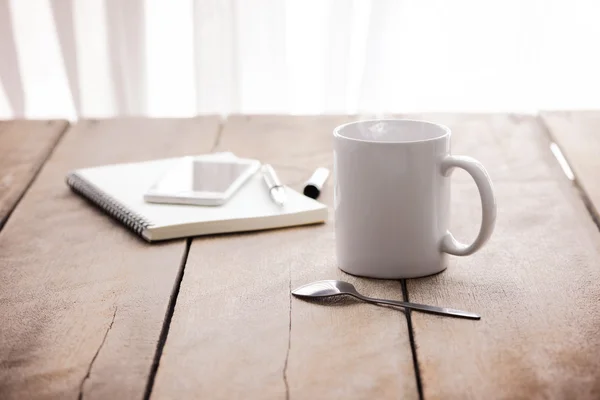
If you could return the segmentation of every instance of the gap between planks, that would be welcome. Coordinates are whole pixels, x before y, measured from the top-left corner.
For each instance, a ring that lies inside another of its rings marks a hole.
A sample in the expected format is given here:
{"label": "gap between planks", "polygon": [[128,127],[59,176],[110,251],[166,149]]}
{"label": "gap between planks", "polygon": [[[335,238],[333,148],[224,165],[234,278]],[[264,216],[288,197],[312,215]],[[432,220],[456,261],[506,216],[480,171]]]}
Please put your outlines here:
{"label": "gap between planks", "polygon": [[288,293],[289,301],[289,311],[288,340],[288,344],[284,363],[283,372],[283,379],[285,387],[285,399],[288,400],[290,399],[290,393],[289,384],[287,376],[289,358],[291,346],[292,319],[292,280],[291,267],[288,268],[289,278],[289,289]]}
{"label": "gap between planks", "polygon": [[34,172],[29,181],[14,203],[13,207],[9,210],[4,218],[0,218],[0,232],[6,224],[10,218],[13,212],[17,207],[25,195],[36,180],[42,169],[46,163],[52,155],[64,136],[64,135],[71,126],[71,124],[67,122],[62,130],[58,136],[58,138],[55,142],[51,147],[45,156],[43,157],[39,166]]}
{"label": "gap between planks", "polygon": [[[552,144],[555,144],[560,151],[569,167],[573,173],[574,179],[570,179],[574,188],[575,188],[587,211],[590,217],[598,229],[600,231],[600,220],[596,213],[592,202],[580,183],[577,176],[570,163],[568,157],[559,144],[554,140],[550,126],[547,123],[544,118],[538,115],[536,118],[543,130],[549,142],[548,147]],[[556,155],[554,158],[558,164],[560,164],[556,158]]]}
{"label": "gap between planks", "polygon": [[[186,238],[186,244],[178,273],[169,302],[159,337],[154,357],[143,398],[145,400],[149,400],[151,396],[163,351],[167,341],[171,323],[175,310],[185,271],[185,268],[190,251],[193,238]],[[219,146],[226,120],[222,118],[219,122],[218,130],[210,152],[213,152]],[[290,316],[290,327],[291,325],[291,314]],[[287,356],[286,363],[287,365]]]}
{"label": "gap between planks", "polygon": [[147,383],[143,398],[144,400],[148,400],[150,398],[160,363],[160,362],[167,339],[172,319],[175,309],[183,278],[192,240],[192,238],[187,238],[185,248],[180,265],[180,266],[170,298],[158,341],[153,361]]}
{"label": "gap between planks", "polygon": [[[413,362],[414,371],[419,399],[423,400],[424,398],[422,382],[416,346],[416,342],[414,336],[414,330],[412,324],[412,320],[411,315],[412,309],[403,309],[407,322],[407,327]],[[403,301],[408,302],[410,301],[409,298],[408,288],[406,284],[406,279],[401,279],[400,281],[402,289],[403,297]]]}

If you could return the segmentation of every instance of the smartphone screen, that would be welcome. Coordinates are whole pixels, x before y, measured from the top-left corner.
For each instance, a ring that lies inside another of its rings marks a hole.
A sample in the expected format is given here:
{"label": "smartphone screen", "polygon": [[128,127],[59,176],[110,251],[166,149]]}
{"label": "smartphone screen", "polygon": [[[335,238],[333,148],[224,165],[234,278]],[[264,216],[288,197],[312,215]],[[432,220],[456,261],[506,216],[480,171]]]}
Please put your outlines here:
{"label": "smartphone screen", "polygon": [[203,192],[224,193],[248,168],[247,164],[224,162],[218,162],[202,160],[193,162],[192,183],[191,191]]}

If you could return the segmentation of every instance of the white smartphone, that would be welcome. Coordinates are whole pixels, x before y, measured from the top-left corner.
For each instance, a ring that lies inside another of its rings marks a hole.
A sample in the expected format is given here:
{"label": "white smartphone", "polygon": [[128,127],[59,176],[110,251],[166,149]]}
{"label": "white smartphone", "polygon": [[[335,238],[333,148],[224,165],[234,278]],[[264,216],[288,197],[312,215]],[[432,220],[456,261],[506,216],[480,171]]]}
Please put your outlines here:
{"label": "white smartphone", "polygon": [[254,159],[205,157],[186,157],[171,168],[145,193],[144,200],[148,202],[157,203],[211,206],[218,206],[226,203],[236,191],[240,189],[260,168],[260,162]]}

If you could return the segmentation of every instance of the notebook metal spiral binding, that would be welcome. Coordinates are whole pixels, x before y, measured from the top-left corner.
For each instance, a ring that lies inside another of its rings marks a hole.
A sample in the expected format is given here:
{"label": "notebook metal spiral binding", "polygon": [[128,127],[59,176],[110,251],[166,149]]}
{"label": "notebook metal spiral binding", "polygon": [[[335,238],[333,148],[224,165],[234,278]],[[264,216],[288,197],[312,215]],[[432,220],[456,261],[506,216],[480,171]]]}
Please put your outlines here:
{"label": "notebook metal spiral binding", "polygon": [[131,230],[140,235],[147,228],[153,224],[142,216],[130,210],[110,196],[99,191],[96,187],[80,177],[76,173],[72,173],[67,176],[66,181],[67,185],[75,192],[81,195],[122,223]]}

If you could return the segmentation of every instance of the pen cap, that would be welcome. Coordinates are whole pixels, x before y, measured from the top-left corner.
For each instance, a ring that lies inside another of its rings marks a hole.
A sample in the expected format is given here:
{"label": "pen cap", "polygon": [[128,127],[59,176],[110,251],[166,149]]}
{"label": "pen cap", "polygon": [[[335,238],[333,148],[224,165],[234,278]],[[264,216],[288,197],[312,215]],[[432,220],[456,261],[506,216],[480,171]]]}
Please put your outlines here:
{"label": "pen cap", "polygon": [[328,169],[323,167],[318,167],[315,171],[305,184],[303,193],[308,197],[315,199],[319,196],[322,189],[328,178],[330,173]]}

